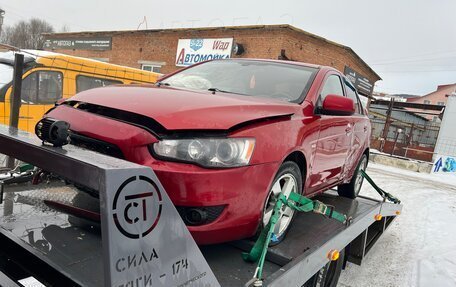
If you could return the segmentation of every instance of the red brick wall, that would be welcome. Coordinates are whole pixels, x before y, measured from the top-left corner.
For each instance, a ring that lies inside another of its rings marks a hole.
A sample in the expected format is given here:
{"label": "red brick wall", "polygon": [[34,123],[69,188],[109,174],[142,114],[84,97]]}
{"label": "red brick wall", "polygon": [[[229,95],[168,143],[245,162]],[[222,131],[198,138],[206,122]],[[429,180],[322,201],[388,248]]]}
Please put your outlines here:
{"label": "red brick wall", "polygon": [[[373,83],[379,78],[370,70],[368,66],[348,50],[341,46],[317,37],[288,28],[275,26],[267,27],[263,26],[249,29],[241,29],[219,28],[198,30],[194,29],[137,31],[125,32],[72,33],[58,35],[59,37],[112,36],[112,50],[104,51],[72,50],[55,50],[56,52],[91,58],[108,58],[110,63],[140,68],[139,60],[148,61],[167,62],[160,72],[168,73],[180,68],[175,66],[176,54],[178,39],[193,38],[234,38],[234,42],[243,44],[245,51],[242,55],[232,57],[277,59],[282,49],[285,49],[287,57],[292,60],[335,67],[343,72],[345,65],[349,66],[365,76]],[[47,38],[52,39],[52,35]]]}
{"label": "red brick wall", "polygon": [[[394,156],[401,156],[409,158],[423,161],[432,162],[433,153],[434,151],[434,147],[424,147],[417,145],[408,145],[401,143],[396,143],[396,146],[394,150]],[[383,152],[391,155],[394,147],[394,141],[386,141],[383,148]],[[381,141],[377,139],[371,139],[371,144],[370,148],[380,150],[381,145]],[[410,150],[406,150],[407,147]]]}

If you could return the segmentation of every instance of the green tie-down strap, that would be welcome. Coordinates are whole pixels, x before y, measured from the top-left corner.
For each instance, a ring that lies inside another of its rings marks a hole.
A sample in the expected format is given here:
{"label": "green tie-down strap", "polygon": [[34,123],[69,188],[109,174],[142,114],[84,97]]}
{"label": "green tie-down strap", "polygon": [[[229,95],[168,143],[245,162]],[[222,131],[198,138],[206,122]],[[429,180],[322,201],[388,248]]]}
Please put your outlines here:
{"label": "green tie-down strap", "polygon": [[25,171],[33,170],[34,168],[34,166],[30,164],[27,163],[23,163],[19,165],[19,172],[27,172]]}
{"label": "green tie-down strap", "polygon": [[393,203],[398,204],[402,203],[401,202],[400,200],[391,194],[385,191],[376,185],[374,181],[370,178],[364,170],[360,170],[361,175],[368,181],[371,185],[383,198],[388,200]]}
{"label": "green tie-down strap", "polygon": [[339,212],[335,211],[333,207],[326,205],[319,201],[314,201],[299,194],[292,192],[288,198],[282,194],[280,195],[274,207],[273,213],[269,222],[265,227],[249,253],[243,253],[242,256],[245,261],[254,262],[258,262],[258,266],[255,274],[255,278],[262,279],[262,270],[270,240],[273,234],[274,227],[280,217],[280,211],[283,205],[286,205],[296,211],[303,212],[314,212],[334,219],[342,223],[347,223],[347,217]]}

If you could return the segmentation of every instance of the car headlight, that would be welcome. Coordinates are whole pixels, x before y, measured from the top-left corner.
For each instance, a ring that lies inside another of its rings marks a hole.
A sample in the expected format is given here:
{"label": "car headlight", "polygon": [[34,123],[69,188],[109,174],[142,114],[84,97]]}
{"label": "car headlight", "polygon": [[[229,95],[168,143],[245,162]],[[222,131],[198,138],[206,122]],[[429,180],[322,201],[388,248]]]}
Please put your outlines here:
{"label": "car headlight", "polygon": [[160,158],[165,159],[193,163],[206,167],[236,167],[248,165],[254,149],[255,144],[255,140],[251,138],[200,138],[194,139],[163,140],[156,143],[152,144],[152,150],[153,154]]}

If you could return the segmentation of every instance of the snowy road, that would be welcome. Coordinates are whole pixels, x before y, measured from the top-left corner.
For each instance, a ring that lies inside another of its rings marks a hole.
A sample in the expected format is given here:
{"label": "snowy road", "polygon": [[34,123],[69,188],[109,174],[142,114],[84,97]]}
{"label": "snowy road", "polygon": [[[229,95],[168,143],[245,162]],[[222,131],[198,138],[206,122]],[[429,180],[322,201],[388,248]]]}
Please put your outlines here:
{"label": "snowy road", "polygon": [[[361,267],[350,263],[342,274],[338,286],[344,287],[387,286],[447,287],[456,285],[456,176],[421,174],[371,163],[367,172],[380,187],[398,197],[404,205],[402,213],[377,243],[367,256]],[[370,196],[376,192],[365,182],[361,193]]]}

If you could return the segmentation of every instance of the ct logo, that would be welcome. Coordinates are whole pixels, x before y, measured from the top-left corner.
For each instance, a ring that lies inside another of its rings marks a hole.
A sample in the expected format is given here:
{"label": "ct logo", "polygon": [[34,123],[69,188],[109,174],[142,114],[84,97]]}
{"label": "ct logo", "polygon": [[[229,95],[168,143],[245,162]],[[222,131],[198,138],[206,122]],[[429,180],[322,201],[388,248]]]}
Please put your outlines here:
{"label": "ct logo", "polygon": [[136,239],[144,237],[148,234],[155,228],[159,221],[162,209],[162,197],[158,187],[150,178],[143,176],[133,176],[126,180],[118,189],[115,195],[112,208],[114,221],[117,228],[122,234],[129,238]]}

